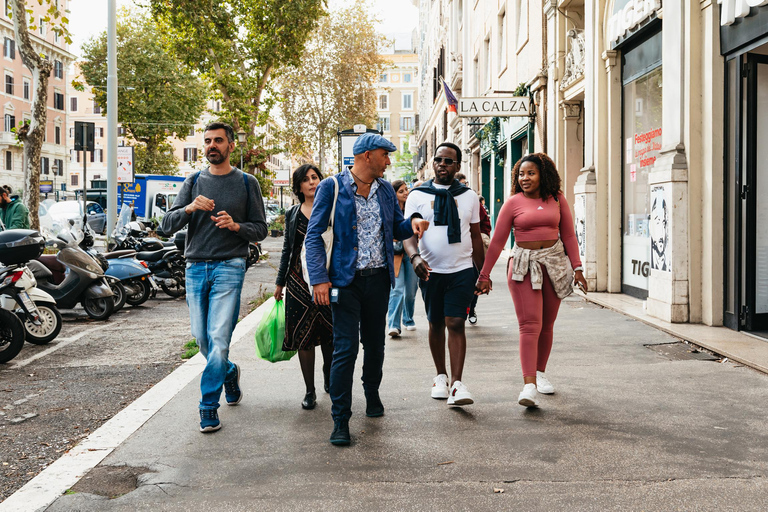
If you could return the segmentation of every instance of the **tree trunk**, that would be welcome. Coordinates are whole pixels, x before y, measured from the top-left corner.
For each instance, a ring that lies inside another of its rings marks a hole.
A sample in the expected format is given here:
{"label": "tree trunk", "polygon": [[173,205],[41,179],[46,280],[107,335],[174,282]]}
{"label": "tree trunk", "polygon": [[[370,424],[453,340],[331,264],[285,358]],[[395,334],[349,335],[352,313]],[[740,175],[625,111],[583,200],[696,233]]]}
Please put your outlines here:
{"label": "tree trunk", "polygon": [[32,75],[32,118],[29,125],[24,125],[22,120],[20,125],[17,129],[17,135],[23,144],[24,160],[24,203],[29,210],[32,229],[39,229],[39,189],[41,153],[47,122],[47,109],[48,87],[49,78],[52,70],[52,61],[42,58],[32,45],[28,32],[25,0],[11,0],[15,38],[21,59]]}
{"label": "tree trunk", "polygon": [[318,138],[319,140],[319,168],[322,174],[325,175],[325,150],[323,140],[322,133],[321,131]]}

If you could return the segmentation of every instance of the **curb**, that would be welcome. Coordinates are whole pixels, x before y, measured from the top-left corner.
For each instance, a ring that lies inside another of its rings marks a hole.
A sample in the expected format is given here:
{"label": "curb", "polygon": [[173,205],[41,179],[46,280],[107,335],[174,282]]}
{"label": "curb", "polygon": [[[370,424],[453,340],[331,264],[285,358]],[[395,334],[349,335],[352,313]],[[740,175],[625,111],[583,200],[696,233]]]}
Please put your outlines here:
{"label": "curb", "polygon": [[[167,376],[122,410],[5,500],[0,505],[0,512],[36,511],[45,509],[69,489],[142,426],[187,385],[201,373],[205,366],[205,358],[199,353]],[[240,321],[233,332],[231,346],[247,337],[248,333],[257,326],[265,311],[263,304]]]}

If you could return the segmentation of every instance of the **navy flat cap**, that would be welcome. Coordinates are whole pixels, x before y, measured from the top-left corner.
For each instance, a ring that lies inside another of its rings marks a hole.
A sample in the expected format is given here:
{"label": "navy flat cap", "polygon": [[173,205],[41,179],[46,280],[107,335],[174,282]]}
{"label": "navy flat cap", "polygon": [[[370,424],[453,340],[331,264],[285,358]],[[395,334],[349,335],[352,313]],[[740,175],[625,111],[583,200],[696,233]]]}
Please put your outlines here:
{"label": "navy flat cap", "polygon": [[397,152],[397,147],[381,135],[374,133],[365,133],[357,138],[353,146],[353,155],[357,155],[369,151],[381,148],[389,152]]}

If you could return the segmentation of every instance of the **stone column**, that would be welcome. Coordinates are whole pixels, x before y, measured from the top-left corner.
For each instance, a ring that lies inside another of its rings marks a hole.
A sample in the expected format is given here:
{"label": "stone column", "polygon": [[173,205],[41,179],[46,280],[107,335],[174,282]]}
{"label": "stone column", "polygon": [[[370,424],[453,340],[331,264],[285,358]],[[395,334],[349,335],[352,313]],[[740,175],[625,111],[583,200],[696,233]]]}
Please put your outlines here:
{"label": "stone column", "polygon": [[558,160],[558,167],[562,180],[562,186],[567,200],[572,207],[574,203],[574,187],[581,172],[581,167],[583,160],[583,137],[581,120],[582,116],[582,102],[577,100],[570,101],[562,100],[559,105],[563,113],[562,120],[559,124],[560,129],[561,149],[561,154]]}
{"label": "stone column", "polygon": [[662,90],[662,149],[649,176],[651,215],[651,270],[649,280],[649,295],[647,301],[647,312],[651,315],[670,322],[687,322],[689,318],[688,187],[688,165],[684,143],[686,88],[684,63],[685,28],[683,3],[670,2],[664,4],[662,42],[664,50],[662,60],[663,83]]}
{"label": "stone column", "polygon": [[594,168],[588,167],[583,169],[575,183],[574,190],[575,199],[573,203],[575,228],[579,246],[580,258],[584,267],[584,274],[588,284],[589,290],[597,290],[597,220],[598,216],[597,199],[597,183]]}
{"label": "stone column", "polygon": [[604,137],[596,147],[604,167],[599,169],[599,174],[607,183],[605,198],[599,197],[601,207],[604,208],[597,222],[604,223],[607,235],[606,242],[606,291],[613,293],[621,293],[622,245],[622,155],[623,143],[621,139],[622,129],[622,95],[621,68],[618,57],[618,52],[613,50],[605,50],[602,55],[605,66],[607,86],[605,98],[599,107],[605,110],[606,122]]}

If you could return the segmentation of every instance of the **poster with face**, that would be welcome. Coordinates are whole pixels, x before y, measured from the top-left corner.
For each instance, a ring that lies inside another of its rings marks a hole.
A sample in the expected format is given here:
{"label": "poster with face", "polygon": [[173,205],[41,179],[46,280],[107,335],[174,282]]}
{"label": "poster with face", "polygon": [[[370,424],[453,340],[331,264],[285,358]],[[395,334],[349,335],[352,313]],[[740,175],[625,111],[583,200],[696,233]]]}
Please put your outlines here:
{"label": "poster with face", "polygon": [[671,272],[671,267],[668,255],[668,227],[669,203],[664,186],[654,186],[651,190],[651,212],[650,227],[651,249],[651,268],[657,270]]}
{"label": "poster with face", "polygon": [[576,197],[576,200],[574,206],[574,214],[575,230],[580,256],[585,258],[586,254],[586,229],[585,225],[586,215],[586,196],[582,194]]}

